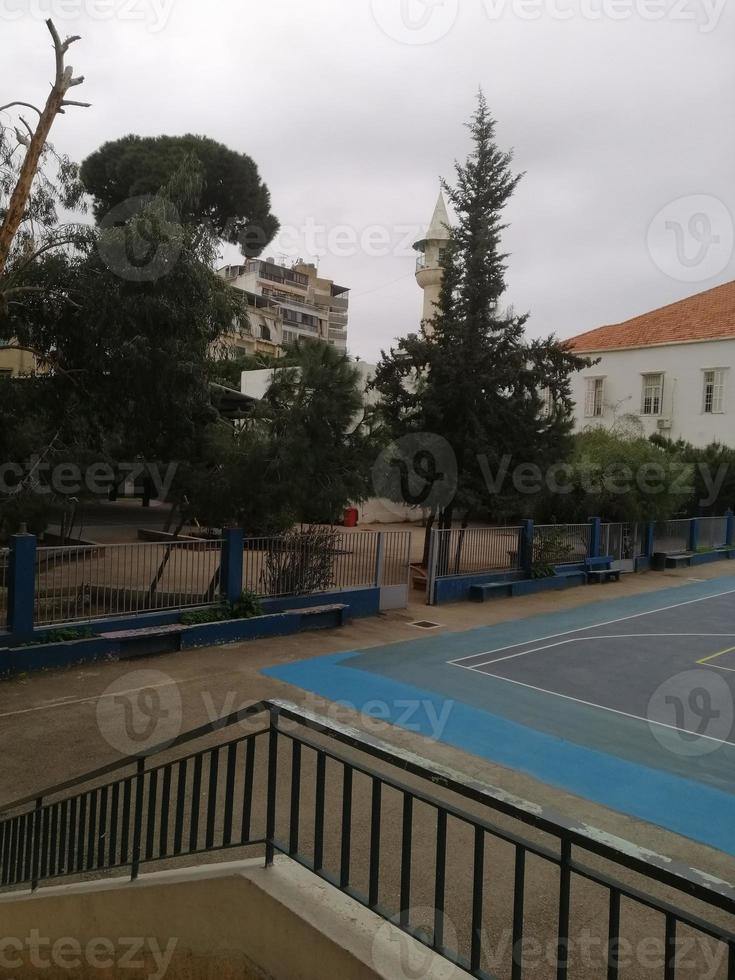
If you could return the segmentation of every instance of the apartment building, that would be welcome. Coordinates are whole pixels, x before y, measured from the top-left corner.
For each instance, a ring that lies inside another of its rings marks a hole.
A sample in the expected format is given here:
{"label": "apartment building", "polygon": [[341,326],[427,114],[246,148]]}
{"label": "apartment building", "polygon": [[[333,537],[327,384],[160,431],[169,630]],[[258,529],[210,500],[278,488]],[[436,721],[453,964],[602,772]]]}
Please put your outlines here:
{"label": "apartment building", "polygon": [[12,349],[0,342],[0,378],[5,377],[16,377],[33,373],[36,369],[36,364],[35,359],[30,352]]}
{"label": "apartment building", "polygon": [[[311,263],[297,262],[291,267],[277,263],[271,258],[249,260],[241,265],[226,266],[218,272],[232,286],[247,293],[249,301],[254,298],[251,330],[262,330],[262,310],[269,309],[269,321],[265,324],[271,343],[281,346],[297,341],[322,340],[346,352],[349,299],[349,290],[318,274],[317,267]],[[247,327],[243,343],[250,343],[254,351],[261,337],[247,338]]]}
{"label": "apartment building", "polygon": [[576,428],[594,425],[610,426],[622,415],[637,416],[646,437],[656,432],[675,440],[681,438],[700,448],[716,441],[728,445],[735,445],[735,281],[619,324],[601,327],[574,337],[567,343],[576,353],[594,358],[598,362],[572,377]]}

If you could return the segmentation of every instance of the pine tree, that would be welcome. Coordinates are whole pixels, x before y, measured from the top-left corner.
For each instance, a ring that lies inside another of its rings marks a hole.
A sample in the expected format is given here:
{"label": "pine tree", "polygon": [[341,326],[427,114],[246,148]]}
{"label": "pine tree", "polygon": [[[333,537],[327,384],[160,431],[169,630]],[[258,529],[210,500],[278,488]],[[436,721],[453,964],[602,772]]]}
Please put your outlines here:
{"label": "pine tree", "polygon": [[470,125],[474,150],[464,164],[456,163],[456,186],[442,183],[457,218],[442,258],[443,280],[436,316],[418,334],[407,337],[381,359],[374,385],[382,397],[382,417],[393,438],[411,432],[431,432],[446,438],[456,455],[458,476],[456,494],[433,514],[429,524],[449,528],[456,517],[466,523],[479,517],[501,520],[529,509],[509,478],[490,494],[487,477],[529,461],[542,466],[563,459],[573,422],[569,374],[589,363],[569,353],[552,335],[542,340],[527,340],[524,330],[528,318],[500,305],[506,286],[507,255],[502,251],[503,212],[522,176],[512,174],[512,153],[499,150],[495,138],[495,123],[482,92]]}

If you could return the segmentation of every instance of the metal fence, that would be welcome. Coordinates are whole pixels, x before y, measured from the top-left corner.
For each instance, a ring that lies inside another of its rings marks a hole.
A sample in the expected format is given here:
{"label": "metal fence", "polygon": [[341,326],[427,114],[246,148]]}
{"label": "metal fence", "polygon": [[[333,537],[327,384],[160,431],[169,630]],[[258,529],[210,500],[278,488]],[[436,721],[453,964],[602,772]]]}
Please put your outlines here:
{"label": "metal fence", "polygon": [[379,566],[379,573],[378,586],[407,586],[409,580],[411,555],[412,531],[390,531],[380,533],[382,537],[382,554]]}
{"label": "metal fence", "polygon": [[520,569],[520,543],[521,527],[511,526],[506,527],[472,528],[456,528],[433,531],[433,548],[436,578],[487,572],[512,571]]}
{"label": "metal fence", "polygon": [[725,545],[727,536],[727,524],[728,522],[726,517],[707,517],[698,519],[698,543],[700,548],[711,550],[716,549]]}
{"label": "metal fence", "polygon": [[293,535],[252,538],[246,538],[243,565],[243,588],[262,598],[276,598],[288,595],[311,594],[342,589],[375,586],[377,577],[379,532],[358,531],[354,532],[335,531],[330,535],[325,535],[316,542],[306,536]]}
{"label": "metal fence", "polygon": [[188,540],[159,543],[145,543],[39,548],[37,552],[35,591],[35,621],[37,625],[55,625],[110,616],[134,614],[214,603],[218,597],[222,540]]}
{"label": "metal fence", "polygon": [[584,561],[589,554],[590,543],[592,530],[590,523],[584,524],[570,524],[538,525],[534,527],[533,558],[533,563],[553,565],[575,564]]}
{"label": "metal fence", "polygon": [[685,552],[689,549],[691,520],[687,519],[663,521],[655,523],[654,538],[654,552],[664,552],[668,553]]}
{"label": "metal fence", "polygon": [[[9,806],[0,815],[0,884],[6,889],[128,869],[134,879],[143,864],[191,865],[218,850],[248,856],[256,846],[269,864],[277,852],[289,857],[478,979],[517,980],[535,973],[540,948],[544,966],[558,978],[604,976],[611,980],[629,976],[636,949],[646,952],[646,977],[670,980],[705,975],[705,965],[719,964],[718,978],[735,978],[735,894],[731,886],[578,824],[565,824],[486,785],[284,702],[263,702],[183,736],[143,757],[128,759]],[[246,729],[228,741],[220,732],[238,725]]]}
{"label": "metal fence", "polygon": [[601,533],[600,552],[602,556],[609,557],[615,562],[631,562],[645,553],[645,525],[640,523],[612,523],[601,525]]}
{"label": "metal fence", "polygon": [[4,629],[7,625],[8,593],[7,587],[8,583],[8,573],[9,549],[4,549],[0,548],[0,630]]}

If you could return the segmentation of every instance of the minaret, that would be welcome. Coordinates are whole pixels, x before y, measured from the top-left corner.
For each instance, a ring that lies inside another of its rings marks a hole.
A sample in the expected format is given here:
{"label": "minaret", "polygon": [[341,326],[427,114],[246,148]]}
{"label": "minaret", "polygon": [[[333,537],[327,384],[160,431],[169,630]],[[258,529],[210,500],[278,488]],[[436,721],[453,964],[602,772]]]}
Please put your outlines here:
{"label": "minaret", "polygon": [[[416,269],[416,277],[418,284],[424,291],[424,299],[422,320],[427,321],[433,319],[439,299],[442,279],[441,256],[450,237],[449,228],[449,219],[443,195],[440,191],[434,213],[425,238],[415,243],[413,247],[419,252]],[[427,327],[427,332],[431,334],[431,327]]]}

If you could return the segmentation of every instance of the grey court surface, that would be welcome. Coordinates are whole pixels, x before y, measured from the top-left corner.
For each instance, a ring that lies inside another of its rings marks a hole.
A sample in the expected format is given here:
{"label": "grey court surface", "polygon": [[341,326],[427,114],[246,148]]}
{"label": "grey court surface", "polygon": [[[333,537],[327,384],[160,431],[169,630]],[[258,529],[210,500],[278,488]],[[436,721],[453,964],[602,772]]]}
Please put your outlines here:
{"label": "grey court surface", "polygon": [[693,750],[699,739],[735,742],[735,594],[726,593],[618,618],[595,626],[541,638],[450,661],[452,665],[551,695],[679,731],[686,745],[685,733],[691,733]]}
{"label": "grey court surface", "polygon": [[[266,673],[402,727],[531,776],[599,804],[648,821],[735,855],[735,578],[730,576],[607,601],[603,588],[598,591],[601,601],[571,609],[455,632],[425,633],[410,641],[325,656],[268,669]],[[440,623],[441,608],[431,611]]]}

